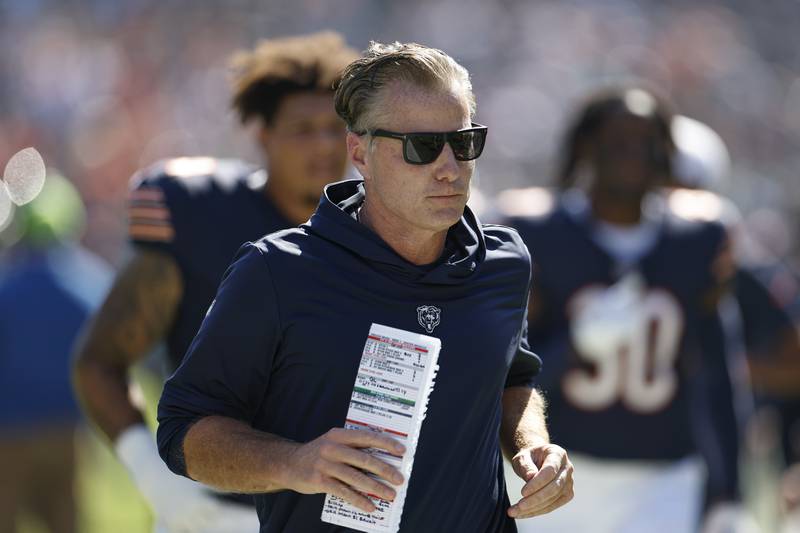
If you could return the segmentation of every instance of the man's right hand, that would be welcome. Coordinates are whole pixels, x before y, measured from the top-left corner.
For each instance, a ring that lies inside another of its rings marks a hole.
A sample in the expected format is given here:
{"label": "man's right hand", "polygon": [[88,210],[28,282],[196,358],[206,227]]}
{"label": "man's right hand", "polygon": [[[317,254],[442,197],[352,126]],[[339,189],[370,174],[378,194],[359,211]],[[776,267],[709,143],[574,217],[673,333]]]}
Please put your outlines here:
{"label": "man's right hand", "polygon": [[400,442],[387,436],[369,431],[334,428],[314,440],[299,446],[290,456],[285,487],[303,494],[328,493],[340,497],[365,512],[374,512],[375,506],[364,494],[372,495],[391,502],[396,497],[396,492],[393,488],[370,477],[368,472],[395,485],[402,485],[403,477],[397,469],[364,450],[368,448],[375,448],[399,457],[405,452],[405,448]]}

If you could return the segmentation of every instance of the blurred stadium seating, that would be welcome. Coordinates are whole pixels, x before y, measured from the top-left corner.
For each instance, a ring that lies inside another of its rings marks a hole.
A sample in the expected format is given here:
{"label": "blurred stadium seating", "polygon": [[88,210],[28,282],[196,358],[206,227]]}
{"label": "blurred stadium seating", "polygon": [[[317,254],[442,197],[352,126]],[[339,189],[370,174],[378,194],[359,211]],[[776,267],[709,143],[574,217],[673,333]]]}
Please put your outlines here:
{"label": "blurred stadium seating", "polygon": [[[416,41],[445,49],[471,70],[478,101],[478,121],[490,126],[489,141],[479,165],[479,186],[488,197],[505,189],[550,182],[556,146],[567,114],[585,94],[600,86],[639,79],[667,96],[681,113],[710,125],[727,143],[732,159],[731,178],[723,190],[747,214],[770,212],[771,234],[779,241],[774,252],[800,267],[796,232],[800,203],[800,53],[800,2],[795,0],[753,1],[623,0],[406,0],[402,2],[299,0],[295,2],[240,0],[209,2],[137,0],[0,0],[0,170],[14,153],[30,145],[38,148],[48,165],[60,169],[79,189],[88,210],[83,244],[116,265],[126,256],[124,205],[128,178],[138,168],[164,156],[207,155],[258,160],[247,134],[239,129],[227,102],[226,59],[232,51],[252,45],[257,39],[331,28],[342,32],[349,42],[362,49],[370,39]],[[131,487],[120,492],[103,483],[128,483],[120,471],[110,480],[102,474],[115,468],[110,456],[90,460],[81,454],[85,467],[81,493],[91,517],[83,519],[87,531],[145,531],[148,517]],[[0,234],[0,249],[14,240],[13,229]],[[82,450],[99,450],[100,444],[91,440]]]}

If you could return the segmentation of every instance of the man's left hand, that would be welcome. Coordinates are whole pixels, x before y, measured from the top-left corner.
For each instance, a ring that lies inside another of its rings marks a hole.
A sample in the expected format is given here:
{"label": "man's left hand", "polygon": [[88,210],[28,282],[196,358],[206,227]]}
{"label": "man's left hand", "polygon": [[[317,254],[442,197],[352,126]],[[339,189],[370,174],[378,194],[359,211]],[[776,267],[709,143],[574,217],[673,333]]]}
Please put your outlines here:
{"label": "man's left hand", "polygon": [[548,513],[564,505],[573,498],[573,466],[569,459],[565,450],[559,446],[552,444],[544,444],[520,450],[513,458],[511,464],[516,474],[523,479],[526,483],[522,489],[522,499],[508,509],[508,515],[517,519],[528,518]]}

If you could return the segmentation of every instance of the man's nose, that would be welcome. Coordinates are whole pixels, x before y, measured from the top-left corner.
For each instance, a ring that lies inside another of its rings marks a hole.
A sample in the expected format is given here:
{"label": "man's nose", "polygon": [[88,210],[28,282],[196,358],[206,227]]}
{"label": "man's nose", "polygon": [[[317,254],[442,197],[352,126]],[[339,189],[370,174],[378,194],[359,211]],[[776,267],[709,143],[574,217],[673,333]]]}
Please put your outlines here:
{"label": "man's nose", "polygon": [[446,143],[442,151],[434,162],[435,168],[435,180],[452,182],[458,179],[459,171],[459,164],[449,143]]}

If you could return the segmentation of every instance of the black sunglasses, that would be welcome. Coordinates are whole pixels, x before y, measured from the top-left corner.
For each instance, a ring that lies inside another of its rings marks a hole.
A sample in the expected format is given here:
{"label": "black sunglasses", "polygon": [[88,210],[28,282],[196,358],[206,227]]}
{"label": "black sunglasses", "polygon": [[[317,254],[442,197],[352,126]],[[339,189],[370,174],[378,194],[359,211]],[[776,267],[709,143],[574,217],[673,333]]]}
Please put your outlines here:
{"label": "black sunglasses", "polygon": [[403,140],[403,156],[405,161],[410,164],[419,165],[429,164],[435,161],[443,150],[445,143],[449,143],[456,159],[460,161],[467,161],[477,159],[481,154],[484,146],[488,128],[480,124],[472,123],[471,127],[449,132],[432,132],[400,133],[379,129],[358,133],[360,135],[367,133],[377,137],[384,137]]}

